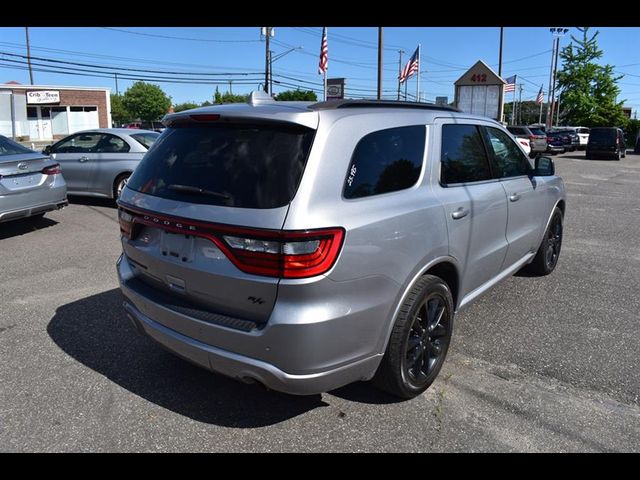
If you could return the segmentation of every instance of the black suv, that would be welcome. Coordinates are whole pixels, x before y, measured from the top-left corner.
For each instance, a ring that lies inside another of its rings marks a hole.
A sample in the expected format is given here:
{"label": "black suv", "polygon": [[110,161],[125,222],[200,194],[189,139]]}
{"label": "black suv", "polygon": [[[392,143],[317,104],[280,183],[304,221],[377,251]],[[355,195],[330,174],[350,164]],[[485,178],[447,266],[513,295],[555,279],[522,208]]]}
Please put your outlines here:
{"label": "black suv", "polygon": [[601,155],[611,157],[617,160],[626,157],[626,145],[623,131],[619,128],[613,127],[596,127],[591,129],[586,150],[586,158],[590,159]]}

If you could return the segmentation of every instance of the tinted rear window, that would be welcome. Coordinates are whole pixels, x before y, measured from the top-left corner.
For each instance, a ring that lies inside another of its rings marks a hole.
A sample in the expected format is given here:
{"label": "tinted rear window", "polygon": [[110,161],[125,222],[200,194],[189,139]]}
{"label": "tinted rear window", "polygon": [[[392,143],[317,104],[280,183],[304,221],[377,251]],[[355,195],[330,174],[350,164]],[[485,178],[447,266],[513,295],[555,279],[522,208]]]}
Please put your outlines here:
{"label": "tinted rear window", "polygon": [[284,206],[291,201],[298,187],[313,139],[314,131],[294,124],[265,124],[232,124],[205,126],[182,126],[167,129],[154,143],[129,180],[128,187],[143,193],[179,201],[247,208],[275,208]]}
{"label": "tinted rear window", "polygon": [[615,141],[616,137],[616,133],[617,133],[615,129],[591,129],[589,140],[602,141]]}
{"label": "tinted rear window", "polygon": [[545,133],[544,131],[540,129],[532,128],[530,130],[533,135],[545,135]]}
{"label": "tinted rear window", "polygon": [[17,154],[34,153],[33,151],[7,138],[0,136],[0,155],[10,155]]}
{"label": "tinted rear window", "polygon": [[160,134],[156,132],[152,133],[148,133],[132,134],[131,137],[141,144],[147,148],[147,149],[151,147]]}

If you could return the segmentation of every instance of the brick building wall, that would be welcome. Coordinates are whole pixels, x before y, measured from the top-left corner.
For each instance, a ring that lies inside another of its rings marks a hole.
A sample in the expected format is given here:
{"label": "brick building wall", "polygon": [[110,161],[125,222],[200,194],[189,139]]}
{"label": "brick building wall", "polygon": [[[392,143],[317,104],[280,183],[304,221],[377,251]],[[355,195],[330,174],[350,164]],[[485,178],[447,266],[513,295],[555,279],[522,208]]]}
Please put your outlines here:
{"label": "brick building wall", "polygon": [[[30,106],[63,106],[67,105],[74,106],[97,106],[98,110],[99,128],[110,128],[108,121],[106,95],[104,91],[76,90],[59,90],[60,96],[60,104],[51,104],[27,105]],[[27,89],[14,89],[14,93],[26,95]]]}

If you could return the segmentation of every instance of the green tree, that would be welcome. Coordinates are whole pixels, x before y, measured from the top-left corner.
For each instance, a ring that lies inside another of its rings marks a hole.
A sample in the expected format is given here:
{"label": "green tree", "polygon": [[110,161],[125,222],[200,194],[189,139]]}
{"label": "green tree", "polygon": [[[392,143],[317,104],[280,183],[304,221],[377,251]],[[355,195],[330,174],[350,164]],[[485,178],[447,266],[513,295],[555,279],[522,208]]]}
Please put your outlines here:
{"label": "green tree", "polygon": [[[523,125],[529,125],[539,123],[540,104],[538,104],[534,101],[523,101],[518,104],[516,114],[518,118],[516,118],[516,124]],[[504,109],[505,117],[505,121],[511,124],[512,103],[505,103]],[[544,114],[545,110],[543,110],[543,121],[544,119]]]}
{"label": "green tree", "polygon": [[306,91],[297,89],[295,90],[290,90],[284,91],[278,94],[275,99],[279,101],[317,101],[317,97],[316,93],[310,90]]}
{"label": "green tree", "polygon": [[216,91],[214,97],[214,104],[239,103],[245,103],[248,99],[248,95],[236,95],[229,92],[225,92],[224,94],[220,94],[217,86]]}
{"label": "green tree", "polygon": [[159,86],[140,81],[133,84],[123,95],[123,103],[127,110],[137,119],[144,121],[156,121],[166,114],[171,105],[171,100]]}
{"label": "green tree", "polygon": [[614,66],[597,64],[596,60],[602,57],[603,51],[598,48],[596,41],[599,31],[590,36],[589,27],[577,28],[582,34],[581,40],[571,35],[572,43],[563,49],[560,55],[563,62],[562,68],[557,77],[558,85],[562,92],[561,100],[563,123],[571,125],[583,125],[588,127],[601,126],[615,126],[622,127],[626,125],[627,119],[623,113],[622,108],[623,102],[616,102],[617,97],[620,92],[617,82],[624,76],[614,76]]}
{"label": "green tree", "polygon": [[176,113],[181,111],[188,110],[200,107],[200,105],[194,102],[185,102],[180,104],[174,105],[173,109]]}
{"label": "green tree", "polygon": [[123,103],[123,95],[111,94],[110,96],[111,106],[111,110],[112,118],[116,125],[120,125],[129,122],[133,119],[131,114],[126,108]]}

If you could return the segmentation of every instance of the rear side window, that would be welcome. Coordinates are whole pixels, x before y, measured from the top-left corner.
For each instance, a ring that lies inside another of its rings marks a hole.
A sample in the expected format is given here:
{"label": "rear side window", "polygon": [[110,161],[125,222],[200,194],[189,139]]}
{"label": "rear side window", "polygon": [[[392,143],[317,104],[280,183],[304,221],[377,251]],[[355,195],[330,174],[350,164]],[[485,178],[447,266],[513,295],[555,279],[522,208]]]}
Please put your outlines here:
{"label": "rear side window", "polygon": [[129,135],[136,141],[148,149],[151,147],[160,134],[156,132],[151,133],[145,133],[135,134]]}
{"label": "rear side window", "polygon": [[492,179],[488,160],[484,146],[478,127],[474,125],[449,124],[442,127],[441,172],[441,181],[445,184],[466,183]]}
{"label": "rear side window", "polygon": [[425,126],[408,126],[382,130],[368,134],[359,141],[354,151],[345,183],[344,190],[344,198],[353,199],[397,191],[409,188],[415,185],[420,175],[424,156],[425,136]]}
{"label": "rear side window", "polygon": [[153,144],[129,180],[128,187],[142,193],[185,202],[247,208],[267,209],[285,206],[292,200],[298,187],[307,159],[315,131],[298,125],[271,122],[256,124],[231,124],[194,126],[190,124],[167,129]]}

